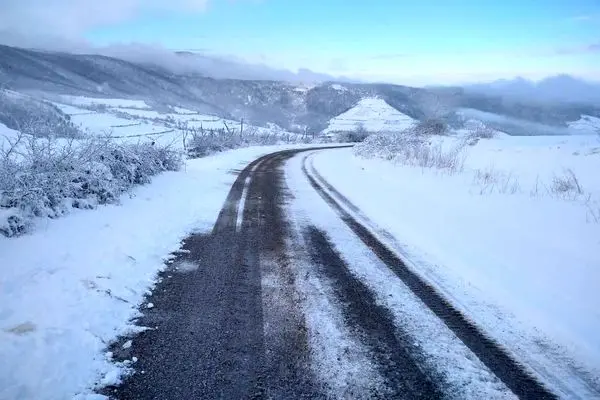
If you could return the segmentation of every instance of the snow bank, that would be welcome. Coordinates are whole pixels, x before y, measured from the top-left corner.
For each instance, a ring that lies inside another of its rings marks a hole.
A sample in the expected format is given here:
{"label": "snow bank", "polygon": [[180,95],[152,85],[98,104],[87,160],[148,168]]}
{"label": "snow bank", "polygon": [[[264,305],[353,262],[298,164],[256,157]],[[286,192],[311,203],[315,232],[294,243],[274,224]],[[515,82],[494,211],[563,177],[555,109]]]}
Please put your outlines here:
{"label": "snow bank", "polygon": [[[597,334],[600,329],[600,318],[596,308],[600,301],[600,223],[590,217],[590,207],[598,207],[600,196],[600,144],[589,136],[567,137],[506,137],[482,141],[468,149],[464,172],[456,175],[441,174],[435,170],[398,165],[379,159],[366,159],[353,157],[350,149],[315,156],[315,166],[319,172],[381,227],[395,236],[404,255],[414,261],[420,273],[429,278],[493,336],[540,373],[581,393],[590,382],[600,386],[600,341]],[[565,168],[573,171],[584,190],[584,196],[565,199],[544,188],[541,182],[550,187],[554,176]],[[495,190],[487,190],[476,178],[477,173],[491,166],[518,183],[517,191],[501,190],[503,183]],[[589,371],[588,379],[581,383],[582,371]],[[536,181],[539,187],[535,194]]]}

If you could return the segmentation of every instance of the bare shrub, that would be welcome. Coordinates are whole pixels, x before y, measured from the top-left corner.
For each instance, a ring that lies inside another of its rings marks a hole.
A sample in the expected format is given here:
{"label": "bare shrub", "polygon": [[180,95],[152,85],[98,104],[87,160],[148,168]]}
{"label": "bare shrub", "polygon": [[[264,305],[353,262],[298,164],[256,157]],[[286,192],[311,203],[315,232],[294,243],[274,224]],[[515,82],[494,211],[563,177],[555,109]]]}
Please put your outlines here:
{"label": "bare shrub", "polygon": [[558,197],[563,198],[570,199],[574,199],[584,194],[584,190],[580,184],[578,179],[575,174],[571,169],[565,169],[561,175],[555,175],[552,180],[551,184],[549,188],[550,193]]}
{"label": "bare shrub", "polygon": [[441,119],[435,118],[430,118],[420,122],[411,129],[416,134],[421,135],[438,136],[442,135],[446,135],[448,131],[448,126],[446,122]]}
{"label": "bare shrub", "polygon": [[511,172],[500,171],[491,166],[490,167],[475,170],[475,172],[473,180],[474,184],[480,187],[480,194],[490,194],[494,193],[505,194],[514,194],[521,191],[521,186],[516,176]]}
{"label": "bare shrub", "polygon": [[394,133],[382,133],[371,135],[363,142],[354,147],[355,154],[367,158],[380,158],[406,165],[443,170],[450,173],[456,173],[463,170],[465,161],[464,146],[459,143],[455,146],[449,148],[445,148],[442,143],[433,143],[423,136],[415,135],[411,129],[402,132]]}
{"label": "bare shrub", "polygon": [[338,142],[349,143],[358,143],[363,141],[369,136],[369,132],[366,129],[363,123],[357,123],[355,129],[352,131],[337,132],[337,138]]}
{"label": "bare shrub", "polygon": [[254,126],[244,126],[243,130],[233,129],[226,125],[221,129],[206,129],[194,127],[186,123],[180,123],[176,126],[182,133],[184,143],[184,147],[189,157],[194,158],[203,157],[214,153],[237,148],[258,145],[273,145],[284,142],[287,143],[308,142],[312,141],[311,137],[307,135],[301,137],[298,135],[291,135],[285,132],[280,132],[273,130],[262,130]]}
{"label": "bare shrub", "polygon": [[496,136],[496,131],[488,126],[484,123],[480,121],[474,120],[470,120],[465,123],[465,127],[468,133],[465,138],[466,143],[472,146],[478,143],[479,139],[491,139]]}

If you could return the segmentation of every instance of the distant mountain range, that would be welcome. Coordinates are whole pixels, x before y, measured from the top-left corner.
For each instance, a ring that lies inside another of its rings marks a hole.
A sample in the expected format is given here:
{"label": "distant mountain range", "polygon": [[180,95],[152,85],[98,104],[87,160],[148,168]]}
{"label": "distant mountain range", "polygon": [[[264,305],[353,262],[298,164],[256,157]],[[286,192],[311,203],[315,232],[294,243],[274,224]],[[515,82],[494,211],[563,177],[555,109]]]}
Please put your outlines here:
{"label": "distant mountain range", "polygon": [[[294,83],[285,77],[286,71],[280,71],[282,75],[272,74],[276,79],[251,79],[254,75],[250,70],[244,79],[238,62],[226,60],[218,60],[187,52],[169,52],[158,58],[153,54],[115,52],[114,56],[33,50],[0,45],[0,87],[47,98],[63,94],[95,97],[137,99],[158,105],[165,104],[176,105],[203,113],[237,120],[244,119],[250,123],[263,126],[270,122],[290,130],[319,132],[326,128],[331,119],[349,110],[364,98],[379,98],[397,110],[413,119],[421,119],[439,110],[472,109],[536,123],[564,127],[570,122],[579,120],[583,114],[600,117],[600,107],[590,104],[578,104],[538,102],[528,99],[527,90],[516,91],[517,86],[531,89],[530,83],[505,81],[487,85],[474,85],[464,88],[416,88],[401,85],[322,81],[331,77],[318,75],[308,71],[301,71],[296,75],[307,81]],[[552,87],[564,86],[573,81],[562,76]],[[563,93],[582,93],[584,89],[563,89]],[[506,98],[506,92],[522,94]],[[584,82],[585,93],[592,92]],[[221,75],[215,76],[211,71],[219,70]],[[538,83],[533,90],[539,94]]]}
{"label": "distant mountain range", "polygon": [[534,82],[523,78],[517,78],[510,80],[500,80],[489,83],[476,84],[465,86],[465,90],[476,92],[524,100],[531,100],[541,102],[595,103],[600,105],[600,82],[591,82],[576,78],[569,75],[559,75],[544,79],[538,82]]}

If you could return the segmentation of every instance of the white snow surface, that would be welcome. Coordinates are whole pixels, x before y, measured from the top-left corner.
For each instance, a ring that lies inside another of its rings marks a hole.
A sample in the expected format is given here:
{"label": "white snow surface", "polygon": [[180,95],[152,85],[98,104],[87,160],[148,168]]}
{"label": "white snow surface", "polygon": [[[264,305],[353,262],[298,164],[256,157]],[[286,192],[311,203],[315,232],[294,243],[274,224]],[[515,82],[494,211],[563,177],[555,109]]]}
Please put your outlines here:
{"label": "white snow surface", "polygon": [[102,206],[95,210],[74,210],[67,216],[54,220],[40,220],[33,234],[15,238],[0,238],[0,376],[0,399],[66,399],[87,394],[96,382],[115,382],[115,368],[105,351],[107,345],[118,336],[135,330],[128,322],[137,315],[137,308],[147,290],[155,284],[156,273],[164,267],[164,261],[186,235],[194,231],[206,231],[212,228],[235,176],[229,171],[240,168],[260,155],[290,146],[271,146],[240,149],[188,162],[184,171],[167,172],[155,177],[151,184],[138,187],[122,197],[120,205]]}
{"label": "white snow surface", "polygon": [[[353,155],[352,150],[339,150],[315,155],[314,166],[325,178],[365,213],[378,227],[391,233],[397,240],[396,250],[495,339],[512,350],[517,357],[553,384],[554,388],[568,397],[598,396],[600,389],[600,313],[597,306],[600,302],[600,223],[590,218],[591,207],[600,212],[600,143],[590,136],[544,137],[504,137],[482,141],[468,149],[465,172],[451,176],[435,171],[398,165],[382,160],[360,158]],[[565,168],[573,170],[585,191],[584,199],[572,200],[558,198],[545,192],[544,185]],[[477,169],[490,170],[501,176],[511,176],[521,184],[519,190],[512,194],[496,190],[482,190],[482,186],[473,181]],[[536,195],[532,194],[536,185],[541,186]]]}
{"label": "white snow surface", "polygon": [[[183,149],[184,132],[179,128],[179,124],[186,125],[191,128],[211,130],[218,130],[225,129],[225,124],[229,129],[239,131],[243,125],[238,121],[225,119],[212,115],[201,114],[178,107],[173,107],[175,113],[161,113],[154,110],[138,108],[112,107],[116,105],[142,105],[125,99],[120,103],[119,99],[91,99],[77,97],[84,104],[95,102],[110,106],[106,111],[95,111],[67,104],[53,103],[71,117],[72,122],[86,132],[92,135],[111,136],[128,142],[155,141],[162,145],[168,145]],[[260,134],[266,133],[279,135],[284,140],[288,136],[292,139],[297,138],[297,134],[290,133],[275,124],[271,124],[267,127],[258,127],[244,124],[243,128],[245,132],[253,131]]]}
{"label": "white snow surface", "polygon": [[359,101],[358,104],[349,110],[331,119],[328,127],[322,133],[344,132],[355,131],[360,125],[369,132],[401,131],[409,127],[414,124],[414,120],[410,117],[402,113],[391,106],[381,99],[377,98],[367,98]]}
{"label": "white snow surface", "polygon": [[[5,125],[1,123],[0,124],[0,139],[3,139],[1,140],[9,139],[13,139],[17,137],[18,135],[18,131],[9,128]],[[0,140],[0,144],[1,143],[3,142]]]}
{"label": "white snow surface", "polygon": [[[373,253],[350,229],[310,185],[301,170],[303,153],[289,161],[286,170],[287,183],[294,195],[288,207],[296,231],[300,232],[312,225],[325,232],[349,268],[349,272],[366,285],[376,296],[378,304],[385,306],[393,314],[395,325],[406,335],[405,339],[417,346],[425,357],[424,367],[435,376],[440,377],[440,383],[450,398],[457,399],[473,398],[498,399],[515,398],[510,391],[454,334],[431,310],[427,309],[413,293]],[[308,269],[300,262],[295,262],[299,270],[297,282],[306,291],[307,313],[310,343],[318,376],[327,378],[336,391],[330,394],[332,398],[368,398],[370,394],[361,392],[365,387],[354,388],[352,394],[347,393],[347,384],[363,377],[356,365],[364,365],[371,386],[377,381],[370,363],[364,360],[369,360],[368,350],[361,347],[359,343],[352,344],[352,352],[343,351],[348,345],[349,334],[344,331],[350,328],[339,322],[340,306],[327,279],[318,278],[318,269],[312,264]],[[339,150],[325,151],[318,155],[319,159],[343,159],[335,155]],[[292,255],[299,258],[299,253],[296,249]],[[310,289],[321,293],[310,295]],[[339,166],[345,169],[345,164]]]}

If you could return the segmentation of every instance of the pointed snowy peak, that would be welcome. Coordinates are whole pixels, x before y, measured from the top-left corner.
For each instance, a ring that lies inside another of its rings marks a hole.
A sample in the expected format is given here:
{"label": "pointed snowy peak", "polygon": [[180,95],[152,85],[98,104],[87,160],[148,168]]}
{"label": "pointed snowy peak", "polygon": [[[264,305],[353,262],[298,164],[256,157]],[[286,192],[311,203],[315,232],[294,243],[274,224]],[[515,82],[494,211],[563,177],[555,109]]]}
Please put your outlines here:
{"label": "pointed snowy peak", "polygon": [[343,132],[354,131],[360,127],[369,132],[399,131],[411,126],[416,121],[397,110],[380,98],[366,98],[361,100],[351,109],[331,119],[328,128],[324,130],[324,133],[335,132]]}

